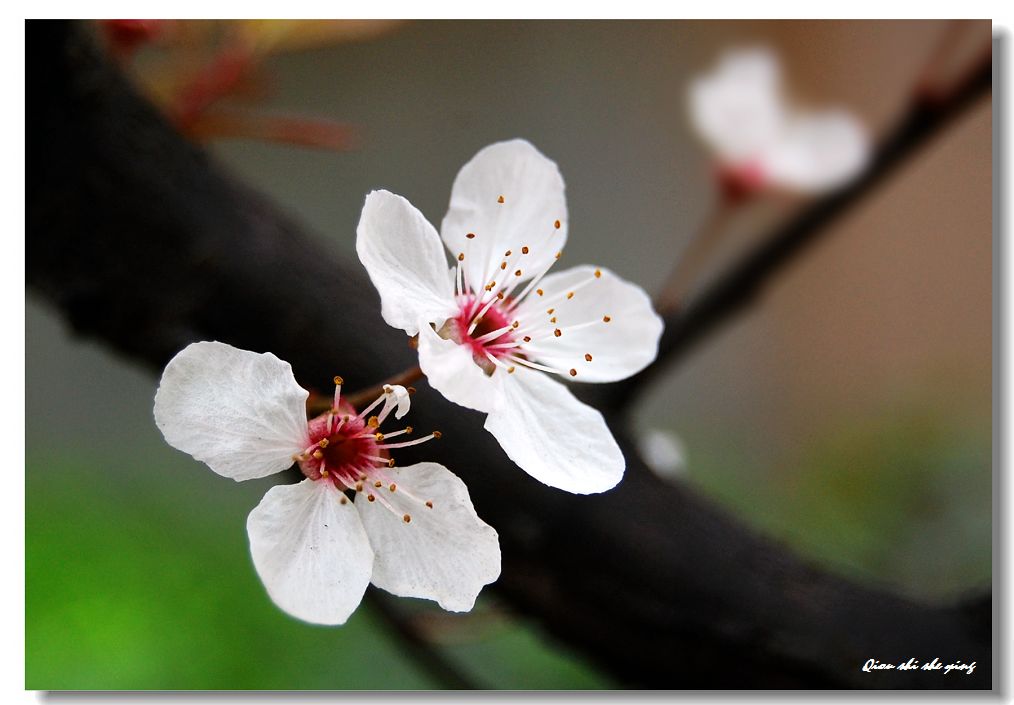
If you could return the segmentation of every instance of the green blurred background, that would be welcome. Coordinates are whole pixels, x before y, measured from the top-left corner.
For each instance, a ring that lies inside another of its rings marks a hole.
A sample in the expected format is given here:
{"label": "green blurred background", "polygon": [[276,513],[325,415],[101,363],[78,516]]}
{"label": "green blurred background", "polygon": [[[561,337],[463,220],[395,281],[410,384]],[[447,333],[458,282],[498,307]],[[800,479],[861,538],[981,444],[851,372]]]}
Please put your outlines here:
{"label": "green blurred background", "polygon": [[[919,599],[948,601],[991,580],[991,106],[985,100],[842,221],[831,236],[780,279],[759,307],[718,333],[650,391],[637,411],[638,428],[678,434],[686,454],[674,481],[691,483],[755,527],[784,540],[820,565]],[[781,51],[793,87],[814,102],[848,105],[877,133],[889,126],[942,30],[942,22],[747,23],[655,22],[425,22],[401,24],[371,36],[274,55],[265,62],[273,91],[258,106],[338,119],[357,126],[358,149],[342,153],[239,140],[212,142],[211,152],[350,257],[362,198],[380,186],[402,194],[439,224],[456,170],[480,148],[496,140],[523,135],[558,162],[568,186],[571,227],[568,261],[602,263],[653,292],[711,203],[708,156],[687,128],[684,85],[726,46],[763,41]],[[26,683],[28,689],[425,689],[444,685],[417,662],[366,603],[342,629],[308,626],[284,616],[268,599],[249,561],[244,518],[275,479],[233,483],[164,444],[150,417],[156,378],[91,341],[75,339],[54,311],[29,294],[26,307]],[[610,688],[617,684],[486,592],[474,613],[458,616],[412,603],[409,615],[436,647],[479,688]],[[780,199],[759,206],[736,220],[721,262],[798,204]],[[158,53],[141,55],[137,69],[150,77],[166,70]],[[988,42],[990,23],[977,23],[972,34]]]}

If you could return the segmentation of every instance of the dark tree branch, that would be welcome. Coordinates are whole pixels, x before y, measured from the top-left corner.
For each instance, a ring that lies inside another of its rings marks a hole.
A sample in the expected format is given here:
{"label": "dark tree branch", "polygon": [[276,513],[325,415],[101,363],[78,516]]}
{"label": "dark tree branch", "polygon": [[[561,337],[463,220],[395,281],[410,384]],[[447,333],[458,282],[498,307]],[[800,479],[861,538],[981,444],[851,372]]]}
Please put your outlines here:
{"label": "dark tree branch", "polygon": [[943,95],[919,93],[910,108],[880,145],[863,175],[847,187],[817,200],[790,221],[760,240],[760,244],[693,299],[685,309],[678,309],[666,316],[666,324],[657,361],[637,376],[602,391],[602,403],[619,406],[629,403],[644,385],[714,331],[759,299],[765,285],[813,244],[834,230],[829,225],[871,193],[932,138],[939,134],[972,104],[989,94],[991,87],[991,56],[987,55],[959,84]]}
{"label": "dark tree branch", "polygon": [[[499,531],[503,556],[502,577],[490,588],[565,644],[587,656],[624,684],[655,688],[858,687],[989,688],[991,644],[981,631],[981,609],[975,619],[958,607],[920,604],[816,570],[784,547],[760,537],[685,487],[663,483],[644,466],[624,429],[612,428],[627,457],[627,476],[617,488],[600,496],[575,496],[543,486],[516,468],[482,426],[482,417],[449,403],[422,382],[413,407],[413,425],[442,429],[445,440],[398,456],[403,465],[425,458],[446,464],[467,483],[478,513]],[[345,265],[262,197],[223,172],[202,150],[182,139],[95,49],[85,31],[74,23],[28,22],[27,279],[34,290],[57,307],[78,333],[98,339],[156,372],[180,349],[193,340],[216,339],[257,351],[269,350],[291,363],[301,384],[328,391],[337,372],[352,389],[366,386],[416,362],[402,334],[382,323],[377,296],[358,265]],[[902,661],[911,657],[978,661],[974,676],[930,678],[926,673],[861,673],[864,660]]]}

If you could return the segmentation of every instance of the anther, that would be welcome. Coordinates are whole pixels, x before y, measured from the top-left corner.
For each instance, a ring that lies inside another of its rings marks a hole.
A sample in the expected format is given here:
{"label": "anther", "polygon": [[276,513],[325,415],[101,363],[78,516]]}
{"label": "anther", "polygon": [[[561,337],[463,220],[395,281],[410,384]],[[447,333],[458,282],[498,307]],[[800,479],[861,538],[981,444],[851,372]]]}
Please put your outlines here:
{"label": "anther", "polygon": [[587,362],[591,362],[592,360],[593,359],[591,354],[586,353],[584,356],[584,358]]}
{"label": "anther", "polygon": [[388,385],[383,385],[383,390],[385,394],[390,394],[393,392],[393,388]]}
{"label": "anther", "polygon": [[603,317],[603,322],[607,323],[611,321],[611,317],[607,315],[606,315],[604,316]]}
{"label": "anther", "polygon": [[363,485],[362,481],[360,481],[355,484],[355,490],[360,493],[363,489]]}
{"label": "anther", "polygon": [[539,296],[543,296],[544,295],[544,291],[540,288],[536,290],[536,292]]}
{"label": "anther", "polygon": [[568,291],[566,298],[569,300],[573,298],[575,292],[571,291],[569,293]]}
{"label": "anther", "polygon": [[405,433],[407,434],[411,434],[413,431],[413,427],[409,426],[408,425],[405,429]]}
{"label": "anther", "polygon": [[594,275],[596,278],[600,278],[602,275],[602,273],[600,269],[596,269],[594,273]]}
{"label": "anther", "polygon": [[343,494],[340,498],[340,502],[343,506],[344,505],[348,503],[348,499]]}
{"label": "anther", "polygon": [[500,195],[497,200],[498,204],[502,204],[506,201],[505,200],[503,195]]}
{"label": "anther", "polygon": [[519,270],[516,270],[514,274],[518,277],[522,276],[522,270],[518,269]]}
{"label": "anther", "polygon": [[320,472],[321,477],[323,478],[327,478],[329,474],[329,473],[326,469],[322,469]]}
{"label": "anther", "polygon": [[529,336],[524,336],[523,338],[523,342],[531,342],[531,337]]}
{"label": "anther", "polygon": [[395,466],[395,461],[392,457],[388,462],[387,464],[389,468],[394,468]]}
{"label": "anther", "polygon": [[550,321],[550,322],[555,324],[557,321],[557,317],[554,316],[549,319]]}
{"label": "anther", "polygon": [[502,262],[500,266],[501,270],[505,270],[507,267],[507,262]]}
{"label": "anther", "polygon": [[547,309],[547,315],[551,315],[554,313],[555,309],[556,308],[551,308]]}
{"label": "anther", "polygon": [[515,320],[512,324],[512,328],[516,329],[518,328],[520,324],[518,320]]}
{"label": "anther", "polygon": [[554,330],[554,336],[557,337],[561,337],[562,335],[562,331],[558,328]]}
{"label": "anther", "polygon": [[315,450],[312,455],[315,459],[320,460],[324,457],[322,451],[319,450]]}
{"label": "anther", "polygon": [[364,482],[367,480],[367,476],[366,475],[361,473],[358,478],[360,482]]}
{"label": "anther", "polygon": [[337,385],[341,385],[345,382],[341,376],[335,376],[333,379],[334,384]]}
{"label": "anther", "polygon": [[571,368],[569,372],[572,377],[576,377],[577,376],[577,372],[576,369]]}
{"label": "anther", "polygon": [[522,254],[528,254],[529,252],[529,247],[527,246],[523,246],[521,252],[522,250]]}
{"label": "anther", "polygon": [[376,481],[374,484],[375,488],[381,488],[383,483],[380,481]]}
{"label": "anther", "polygon": [[431,509],[433,508],[433,502],[428,500],[425,503],[426,506]]}
{"label": "anther", "polygon": [[499,292],[498,291],[497,298],[499,300],[503,300],[505,297],[505,295],[503,291]]}
{"label": "anther", "polygon": [[367,425],[371,428],[377,428],[379,425],[379,421],[378,417],[374,415],[369,418]]}
{"label": "anther", "polygon": [[384,434],[379,432],[373,435],[377,441],[383,441],[384,439]]}
{"label": "anther", "polygon": [[432,435],[434,439],[439,439],[442,437],[442,433],[440,431],[436,430],[432,432]]}
{"label": "anther", "polygon": [[467,233],[466,236],[467,239],[473,239],[475,238],[475,234],[473,233]]}
{"label": "anther", "polygon": [[318,442],[318,446],[321,448],[325,448],[328,446],[329,442],[328,438],[323,438]]}
{"label": "anther", "polygon": [[562,251],[558,251],[555,256],[555,259],[559,260],[562,255]]}
{"label": "anther", "polygon": [[505,252],[504,256],[506,257],[510,257],[512,254],[512,250],[509,250],[509,249]]}
{"label": "anther", "polygon": [[561,226],[561,221],[559,220],[555,220],[554,224],[554,228],[558,230]]}
{"label": "anther", "polygon": [[389,491],[394,492],[396,491],[397,487],[398,486],[394,483],[391,483],[389,486]]}
{"label": "anther", "polygon": [[462,261],[466,258],[465,257],[464,253],[459,253],[457,258],[459,262],[460,261]]}
{"label": "anther", "polygon": [[373,494],[369,494],[367,497],[367,498],[369,502],[373,502],[375,501],[375,497]]}
{"label": "anther", "polygon": [[511,366],[507,368],[507,373],[510,374],[514,373],[515,369],[515,367],[513,366]]}

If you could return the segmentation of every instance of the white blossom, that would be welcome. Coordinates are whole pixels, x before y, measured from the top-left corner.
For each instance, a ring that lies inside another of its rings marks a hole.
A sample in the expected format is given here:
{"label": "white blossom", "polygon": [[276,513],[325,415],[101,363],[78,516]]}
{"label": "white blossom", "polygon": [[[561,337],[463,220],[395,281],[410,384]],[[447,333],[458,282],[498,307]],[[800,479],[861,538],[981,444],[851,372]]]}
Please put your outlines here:
{"label": "white blossom", "polygon": [[[484,147],[457,175],[440,234],[406,199],[383,190],[368,194],[357,231],[357,251],[381,297],[383,316],[388,323],[418,338],[419,361],[431,385],[454,403],[486,413],[485,425],[515,464],[545,484],[576,493],[596,493],[612,488],[622,477],[625,460],[601,414],[580,401],[553,377],[580,382],[614,382],[635,374],[654,360],[663,326],[644,291],[604,268],[585,265],[550,274],[567,241],[568,219],[563,180],[556,165],[525,140],[513,140]],[[444,247],[455,264],[449,270]]]}
{"label": "white blossom", "polygon": [[308,393],[295,382],[290,365],[269,353],[259,354],[216,342],[191,343],[168,363],[155,398],[154,417],[167,442],[207,464],[215,472],[238,481],[267,476],[297,463],[306,478],[297,484],[273,486],[248,517],[247,528],[254,565],[272,600],[288,614],[311,623],[342,625],[358,606],[369,582],[396,595],[432,599],[450,611],[470,611],[481,588],[499,577],[500,555],[497,533],[476,515],[464,483],[444,466],[427,462],[395,468],[389,451],[440,436],[438,432],[407,442],[411,427],[385,433],[379,429],[389,414],[401,419],[411,406],[406,388],[388,385],[376,401],[358,413],[341,396],[341,378],[335,378],[336,390],[331,409],[308,422],[306,412]]}
{"label": "white blossom", "polygon": [[808,110],[791,105],[783,92],[781,68],[775,55],[769,50],[758,48],[727,52],[712,71],[692,81],[689,92],[691,123],[717,156],[726,185],[743,194],[771,186],[811,193],[826,191],[842,185],[856,176],[868,163],[870,150],[869,137],[865,128],[851,113],[839,108]]}

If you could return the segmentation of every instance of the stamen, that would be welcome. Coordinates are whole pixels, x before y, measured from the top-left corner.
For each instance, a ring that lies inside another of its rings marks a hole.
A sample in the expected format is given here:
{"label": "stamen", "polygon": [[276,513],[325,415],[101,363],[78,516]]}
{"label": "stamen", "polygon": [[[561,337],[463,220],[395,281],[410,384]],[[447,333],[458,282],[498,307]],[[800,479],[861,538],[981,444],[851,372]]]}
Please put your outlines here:
{"label": "stamen", "polygon": [[[341,394],[341,388],[343,384],[343,378],[340,376],[335,376],[333,379],[335,386],[336,384],[334,395],[333,409],[337,410],[339,407],[340,398]],[[330,430],[330,418],[328,421],[328,427]]]}
{"label": "stamen", "polygon": [[556,229],[560,229],[561,225],[561,221],[559,220],[555,220],[554,224],[554,228]]}
{"label": "stamen", "polygon": [[459,253],[457,258],[459,262],[464,261],[465,258],[464,253]]}
{"label": "stamen", "polygon": [[521,252],[522,250],[522,254],[527,254],[529,253],[529,249],[527,246],[523,246]]}
{"label": "stamen", "polygon": [[609,315],[605,315],[602,320],[604,321],[602,322],[608,323],[611,321],[611,317]]}
{"label": "stamen", "polygon": [[584,359],[588,362],[591,362],[592,360],[593,359],[591,354],[587,353],[584,355]]}
{"label": "stamen", "polygon": [[467,233],[466,236],[467,239],[473,239],[476,237],[474,233]]}
{"label": "stamen", "polygon": [[428,508],[432,509],[433,507],[433,502],[428,500],[428,501],[425,502],[425,506]]}
{"label": "stamen", "polygon": [[577,376],[577,372],[576,369],[572,368],[569,372],[572,377],[576,377]]}
{"label": "stamen", "polygon": [[[417,445],[434,439],[439,439],[442,434],[438,431],[434,431],[434,432],[426,436],[411,440],[398,443],[387,443],[377,446],[379,449],[390,450]],[[383,462],[387,463],[387,460],[383,458]]]}
{"label": "stamen", "polygon": [[[411,522],[411,517],[408,513],[403,515],[403,520],[406,524]],[[502,201],[502,196],[501,198],[501,203]]]}
{"label": "stamen", "polygon": [[502,204],[506,201],[505,200],[503,195],[500,195],[497,200],[498,204]]}
{"label": "stamen", "polygon": [[397,490],[397,486],[395,483],[391,483],[388,488],[390,492],[394,492]]}

